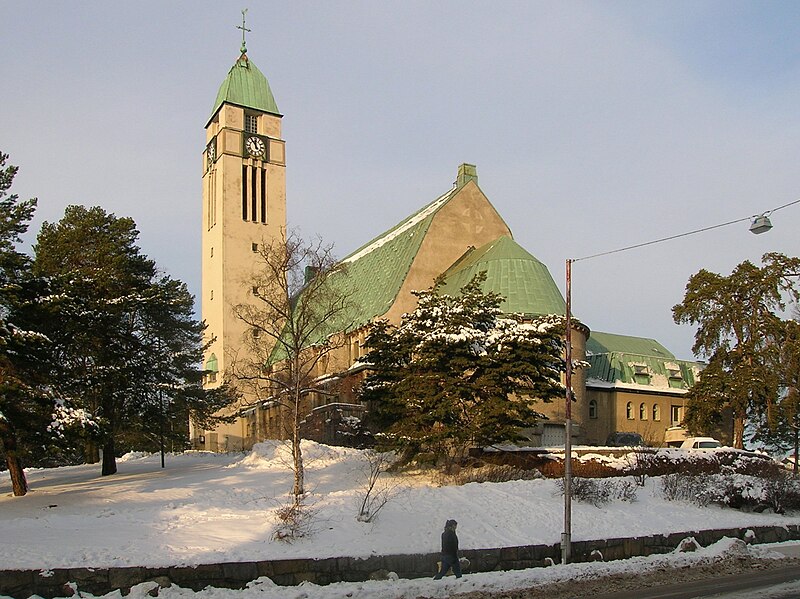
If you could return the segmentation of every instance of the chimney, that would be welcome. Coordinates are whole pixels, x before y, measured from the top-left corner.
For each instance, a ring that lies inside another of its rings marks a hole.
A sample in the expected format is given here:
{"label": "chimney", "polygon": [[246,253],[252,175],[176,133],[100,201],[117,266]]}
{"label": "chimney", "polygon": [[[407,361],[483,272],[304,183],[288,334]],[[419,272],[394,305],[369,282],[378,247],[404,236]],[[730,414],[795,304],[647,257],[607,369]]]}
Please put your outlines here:
{"label": "chimney", "polygon": [[458,167],[458,175],[456,184],[458,188],[462,187],[472,180],[477,184],[478,180],[476,166],[471,164],[463,163]]}

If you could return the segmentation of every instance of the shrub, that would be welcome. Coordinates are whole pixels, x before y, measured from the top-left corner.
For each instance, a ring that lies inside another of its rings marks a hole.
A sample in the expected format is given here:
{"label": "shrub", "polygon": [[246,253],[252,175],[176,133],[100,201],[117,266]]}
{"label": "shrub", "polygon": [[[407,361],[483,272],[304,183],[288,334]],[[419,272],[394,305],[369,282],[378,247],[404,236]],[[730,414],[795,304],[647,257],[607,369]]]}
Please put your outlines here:
{"label": "shrub", "polygon": [[297,539],[307,537],[313,534],[313,527],[315,512],[312,506],[306,503],[305,497],[301,497],[297,502],[294,497],[290,497],[289,501],[285,504],[277,507],[275,513],[278,521],[272,535],[273,539],[290,543]]}
{"label": "shrub", "polygon": [[706,506],[711,500],[711,495],[709,489],[709,477],[690,474],[676,473],[663,476],[661,480],[661,491],[662,495],[666,500],[671,501],[679,500],[688,501],[702,507]]}
{"label": "shrub", "polygon": [[800,482],[796,479],[787,471],[777,470],[762,479],[762,501],[776,513],[782,514],[788,509],[800,509]]}
{"label": "shrub", "polygon": [[[637,485],[630,479],[604,479],[582,478],[572,478],[571,496],[574,500],[593,504],[598,507],[613,500],[632,501],[636,499]],[[558,481],[560,493],[565,494],[563,479]]]}
{"label": "shrub", "polygon": [[448,485],[462,485],[470,483],[482,483],[489,482],[498,483],[516,480],[530,480],[544,478],[542,474],[536,469],[528,470],[523,469],[510,465],[483,464],[475,467],[463,468],[456,472],[449,474],[441,474],[438,478],[438,483],[443,486]]}

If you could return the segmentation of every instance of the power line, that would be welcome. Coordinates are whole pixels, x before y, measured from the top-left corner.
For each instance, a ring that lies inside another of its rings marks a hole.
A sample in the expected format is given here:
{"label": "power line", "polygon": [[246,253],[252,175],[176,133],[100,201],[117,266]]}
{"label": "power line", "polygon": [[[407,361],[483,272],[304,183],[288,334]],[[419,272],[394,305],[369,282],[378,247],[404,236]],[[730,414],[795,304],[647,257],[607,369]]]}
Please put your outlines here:
{"label": "power line", "polygon": [[696,234],[742,222],[750,220],[759,216],[767,216],[778,210],[782,209],[795,204],[800,203],[800,199],[796,200],[765,212],[760,215],[754,215],[711,226],[646,242],[620,248],[570,260],[572,262],[587,260],[598,257],[622,252],[651,245],[660,243],[671,240]]}

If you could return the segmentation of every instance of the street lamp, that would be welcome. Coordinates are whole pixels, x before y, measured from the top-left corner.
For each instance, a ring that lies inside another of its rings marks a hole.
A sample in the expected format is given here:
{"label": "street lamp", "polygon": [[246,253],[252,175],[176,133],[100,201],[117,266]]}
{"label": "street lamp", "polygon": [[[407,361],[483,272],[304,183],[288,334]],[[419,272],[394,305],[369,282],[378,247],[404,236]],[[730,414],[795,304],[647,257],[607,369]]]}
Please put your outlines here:
{"label": "street lamp", "polygon": [[675,235],[575,259],[566,258],[565,269],[566,277],[565,292],[566,296],[565,341],[565,444],[564,467],[564,528],[561,539],[562,564],[567,564],[571,556],[571,538],[572,448],[572,403],[574,396],[572,388],[572,373],[573,369],[572,356],[572,315],[571,304],[572,264],[580,260],[586,260],[655,244],[750,220],[751,224],[749,230],[756,235],[769,231],[772,227],[769,215],[778,210],[800,202],[799,199],[758,215],[743,218]]}

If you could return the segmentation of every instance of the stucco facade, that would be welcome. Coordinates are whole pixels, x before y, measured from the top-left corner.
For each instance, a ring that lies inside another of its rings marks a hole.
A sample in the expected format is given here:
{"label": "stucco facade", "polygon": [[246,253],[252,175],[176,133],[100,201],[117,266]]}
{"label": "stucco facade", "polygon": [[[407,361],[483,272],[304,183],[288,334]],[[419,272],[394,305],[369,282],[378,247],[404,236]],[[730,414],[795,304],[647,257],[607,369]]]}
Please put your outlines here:
{"label": "stucco facade", "polygon": [[[486,268],[498,276],[488,277],[483,289],[515,297],[512,313],[530,316],[565,313],[564,299],[544,265],[513,241],[511,230],[480,188],[475,166],[462,163],[452,188],[388,230],[343,259],[349,274],[348,291],[355,307],[347,330],[339,332],[343,343],[321,361],[316,375],[329,383],[330,394],[308,393],[304,407],[308,435],[330,443],[335,423],[344,423],[363,412],[355,391],[365,372],[359,360],[366,352],[365,339],[370,321],[384,318],[397,325],[404,313],[414,310],[416,299],[412,292],[429,288],[442,273],[455,279]],[[243,338],[248,332],[233,313],[232,307],[253,300],[250,286],[259,244],[284,237],[286,225],[285,143],[281,137],[281,118],[266,80],[243,53],[225,80],[206,128],[206,146],[203,156],[202,311],[210,344],[206,355],[207,387],[218,385],[238,352],[246,351]],[[635,431],[657,445],[677,414],[683,414],[685,387],[672,388],[667,375],[664,388],[653,384],[627,389],[617,378],[618,372],[609,366],[603,373],[577,368],[573,376],[574,402],[572,409],[574,443],[604,443],[610,432]],[[246,449],[258,440],[282,436],[281,410],[274,402],[260,401],[242,413],[236,422],[210,431],[191,430],[194,447],[218,451]],[[532,445],[564,444],[565,400],[537,405],[544,418],[524,432]],[[590,329],[576,320],[572,336],[574,360],[601,363],[597,347],[590,348]],[[665,350],[652,359],[675,358]],[[650,366],[656,375],[667,371]],[[459,265],[472,268],[459,273]]]}

